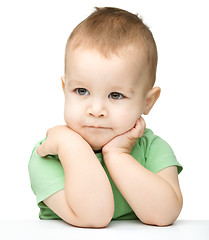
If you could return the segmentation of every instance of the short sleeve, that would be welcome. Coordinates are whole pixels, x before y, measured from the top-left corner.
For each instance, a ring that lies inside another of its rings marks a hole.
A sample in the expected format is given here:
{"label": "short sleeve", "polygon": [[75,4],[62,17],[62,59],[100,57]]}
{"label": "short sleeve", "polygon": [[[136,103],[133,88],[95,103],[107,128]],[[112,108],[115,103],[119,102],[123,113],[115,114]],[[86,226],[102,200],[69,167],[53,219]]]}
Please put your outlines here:
{"label": "short sleeve", "polygon": [[172,149],[168,143],[158,136],[154,135],[151,130],[147,131],[145,138],[147,147],[146,145],[145,163],[145,167],[149,170],[155,173],[156,173],[163,169],[167,167],[173,166],[177,166],[178,170],[178,175],[182,170],[183,168],[181,164],[178,162],[176,157]]}
{"label": "short sleeve", "polygon": [[36,151],[37,147],[44,141],[41,141],[36,144],[32,152],[28,167],[31,184],[31,187],[35,195],[36,195],[37,203],[39,203],[50,196],[51,195],[60,190],[64,189],[64,171],[62,166],[57,156],[52,156],[40,157],[37,153]]}

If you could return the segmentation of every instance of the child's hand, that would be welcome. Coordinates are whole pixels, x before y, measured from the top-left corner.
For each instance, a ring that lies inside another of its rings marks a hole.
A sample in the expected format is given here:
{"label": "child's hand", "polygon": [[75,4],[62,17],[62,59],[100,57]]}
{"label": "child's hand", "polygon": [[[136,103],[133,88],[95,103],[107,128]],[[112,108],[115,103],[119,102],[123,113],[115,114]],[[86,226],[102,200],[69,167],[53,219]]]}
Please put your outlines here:
{"label": "child's hand", "polygon": [[141,116],[137,121],[134,127],[128,131],[122,134],[117,136],[105,145],[104,145],[102,149],[103,155],[106,155],[113,152],[116,153],[126,153],[130,154],[134,145],[136,144],[137,139],[142,137],[144,133],[146,125],[144,120]]}
{"label": "child's hand", "polygon": [[59,125],[49,129],[47,132],[47,138],[37,149],[38,156],[39,155],[43,157],[47,155],[53,155],[58,154],[60,146],[69,142],[70,137],[72,140],[72,135],[79,135],[69,128],[68,126],[64,125]]}

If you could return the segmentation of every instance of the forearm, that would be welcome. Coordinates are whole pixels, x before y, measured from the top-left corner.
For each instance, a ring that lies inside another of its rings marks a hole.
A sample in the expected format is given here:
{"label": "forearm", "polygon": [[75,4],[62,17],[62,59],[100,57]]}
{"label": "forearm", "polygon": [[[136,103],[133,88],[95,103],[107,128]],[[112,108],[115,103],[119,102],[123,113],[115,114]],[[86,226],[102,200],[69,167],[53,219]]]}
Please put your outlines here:
{"label": "forearm", "polygon": [[121,193],[127,201],[141,221],[148,224],[161,225],[166,225],[175,221],[179,214],[181,210],[181,204],[175,192],[170,184],[158,175],[147,170],[130,155],[128,154],[119,154],[114,153],[104,157],[107,168],[113,180]]}
{"label": "forearm", "polygon": [[69,205],[72,209],[76,216],[85,220],[91,218],[101,218],[101,216],[109,214],[109,215],[113,214],[114,210],[114,204],[113,195],[110,183],[106,174],[102,166],[91,148],[87,143],[83,141],[82,143],[75,138],[72,147],[66,146],[57,151],[65,173],[65,189],[66,199]]}

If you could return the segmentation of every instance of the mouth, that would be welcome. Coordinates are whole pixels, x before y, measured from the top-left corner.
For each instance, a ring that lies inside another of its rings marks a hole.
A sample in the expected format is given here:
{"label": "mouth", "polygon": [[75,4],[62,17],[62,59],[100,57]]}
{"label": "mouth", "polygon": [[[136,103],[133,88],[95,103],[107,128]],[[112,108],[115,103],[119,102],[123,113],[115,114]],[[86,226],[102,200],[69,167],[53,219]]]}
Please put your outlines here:
{"label": "mouth", "polygon": [[99,126],[88,126],[88,128],[95,129],[109,129],[111,128]]}

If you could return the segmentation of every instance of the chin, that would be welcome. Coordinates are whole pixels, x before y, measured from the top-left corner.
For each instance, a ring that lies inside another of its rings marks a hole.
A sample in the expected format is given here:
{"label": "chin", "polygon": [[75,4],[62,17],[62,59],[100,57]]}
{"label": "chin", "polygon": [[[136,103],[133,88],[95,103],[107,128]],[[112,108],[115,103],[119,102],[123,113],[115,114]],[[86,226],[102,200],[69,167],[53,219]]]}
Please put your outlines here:
{"label": "chin", "polygon": [[95,144],[91,142],[89,142],[89,144],[92,148],[92,149],[97,151],[102,149],[105,144],[97,144],[99,143]]}
{"label": "chin", "polygon": [[86,140],[92,148],[92,149],[98,151],[96,150],[101,150],[103,147],[108,141],[98,141],[98,139],[95,139],[95,141],[92,141],[92,138],[91,140],[87,141],[89,140]]}
{"label": "chin", "polygon": [[115,137],[115,135],[114,133],[107,131],[103,132],[93,132],[93,135],[92,132],[85,132],[82,134],[81,135],[85,140],[91,147],[94,150],[100,150],[109,142]]}

